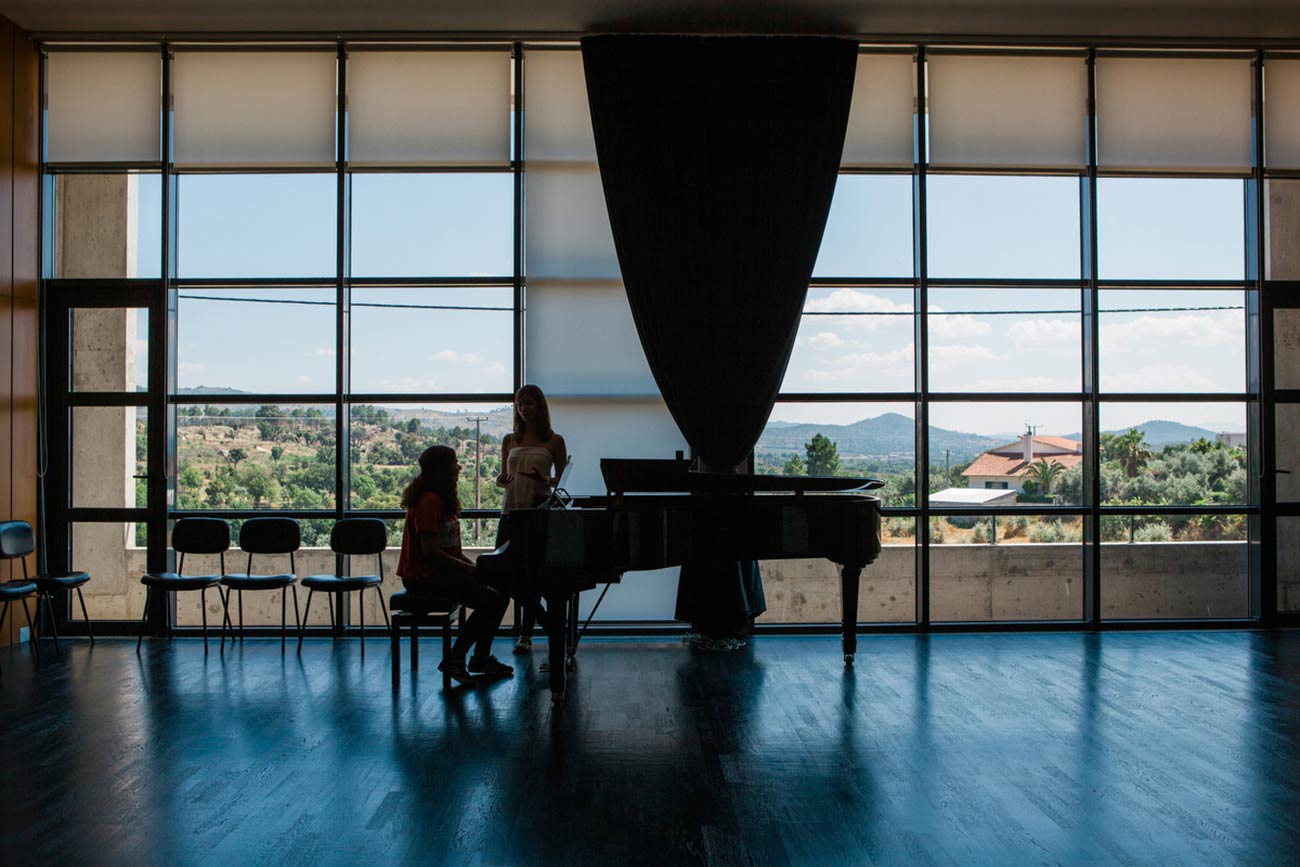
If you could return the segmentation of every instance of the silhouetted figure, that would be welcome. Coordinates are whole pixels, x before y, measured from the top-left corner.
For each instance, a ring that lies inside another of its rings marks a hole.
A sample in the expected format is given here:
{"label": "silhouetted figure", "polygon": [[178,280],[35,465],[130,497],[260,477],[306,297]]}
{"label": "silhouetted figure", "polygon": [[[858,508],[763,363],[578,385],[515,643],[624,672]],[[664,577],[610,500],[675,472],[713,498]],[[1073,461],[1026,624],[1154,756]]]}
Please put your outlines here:
{"label": "silhouetted figure", "polygon": [[[468,606],[473,612],[459,633],[448,657],[440,663],[439,669],[461,683],[473,683],[475,673],[490,677],[513,676],[513,668],[500,662],[490,653],[492,640],[503,619],[508,603],[507,595],[477,580],[475,565],[462,553],[457,486],[460,467],[454,450],[445,446],[434,446],[425,450],[418,459],[420,473],[407,485],[400,502],[406,511],[398,573],[406,589],[413,594],[434,596]],[[474,649],[473,658],[466,659],[471,645]]]}

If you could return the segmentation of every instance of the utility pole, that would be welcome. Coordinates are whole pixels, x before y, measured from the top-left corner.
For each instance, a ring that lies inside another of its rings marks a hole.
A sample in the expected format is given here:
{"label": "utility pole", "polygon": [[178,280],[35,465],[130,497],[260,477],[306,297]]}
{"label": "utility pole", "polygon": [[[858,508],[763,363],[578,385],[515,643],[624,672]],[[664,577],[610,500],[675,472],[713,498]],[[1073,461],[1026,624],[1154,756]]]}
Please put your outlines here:
{"label": "utility pole", "polygon": [[[481,508],[481,424],[487,417],[474,417],[475,429],[475,470],[474,475],[475,509]],[[475,540],[479,541],[481,526],[481,520],[476,518],[475,523]]]}

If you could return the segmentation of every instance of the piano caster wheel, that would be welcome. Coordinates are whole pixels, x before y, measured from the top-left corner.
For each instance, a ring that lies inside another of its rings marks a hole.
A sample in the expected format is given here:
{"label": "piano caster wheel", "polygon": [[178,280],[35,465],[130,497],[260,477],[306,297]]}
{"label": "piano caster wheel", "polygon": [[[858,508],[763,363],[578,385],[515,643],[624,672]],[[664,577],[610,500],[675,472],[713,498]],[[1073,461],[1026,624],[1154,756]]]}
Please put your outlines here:
{"label": "piano caster wheel", "polygon": [[853,665],[854,661],[854,654],[846,653],[844,656],[844,663],[847,665]]}

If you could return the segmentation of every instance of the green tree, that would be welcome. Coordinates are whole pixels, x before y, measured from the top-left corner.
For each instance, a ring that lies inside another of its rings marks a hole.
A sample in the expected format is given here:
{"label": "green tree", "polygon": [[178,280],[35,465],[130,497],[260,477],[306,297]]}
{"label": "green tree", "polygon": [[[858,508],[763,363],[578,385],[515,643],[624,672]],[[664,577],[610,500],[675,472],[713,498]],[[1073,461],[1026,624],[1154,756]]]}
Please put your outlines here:
{"label": "green tree", "polygon": [[254,508],[259,508],[265,503],[273,503],[279,499],[281,489],[279,483],[262,468],[255,466],[249,466],[240,476],[239,481],[252,499]]}
{"label": "green tree", "polygon": [[1041,485],[1045,495],[1050,496],[1055,482],[1064,471],[1065,467],[1060,462],[1055,460],[1049,461],[1045,458],[1040,458],[1028,468],[1027,475]]}
{"label": "green tree", "polygon": [[280,445],[276,445],[271,448],[270,454],[272,461],[280,461],[284,453],[284,448]]}
{"label": "green tree", "polygon": [[809,476],[833,476],[837,474],[840,466],[837,444],[818,432],[810,442],[805,443],[807,458],[807,471]]}
{"label": "green tree", "polygon": [[1124,467],[1127,477],[1131,479],[1136,477],[1140,471],[1153,456],[1151,449],[1145,444],[1142,432],[1133,427],[1123,434],[1115,436],[1113,443],[1116,457]]}
{"label": "green tree", "polygon": [[227,454],[227,459],[231,464],[233,468],[237,469],[239,463],[247,459],[248,455],[244,449],[238,447],[234,447],[229,450]]}
{"label": "green tree", "polygon": [[782,471],[784,475],[791,476],[802,476],[807,474],[807,467],[804,460],[799,455],[792,455],[785,463]]}

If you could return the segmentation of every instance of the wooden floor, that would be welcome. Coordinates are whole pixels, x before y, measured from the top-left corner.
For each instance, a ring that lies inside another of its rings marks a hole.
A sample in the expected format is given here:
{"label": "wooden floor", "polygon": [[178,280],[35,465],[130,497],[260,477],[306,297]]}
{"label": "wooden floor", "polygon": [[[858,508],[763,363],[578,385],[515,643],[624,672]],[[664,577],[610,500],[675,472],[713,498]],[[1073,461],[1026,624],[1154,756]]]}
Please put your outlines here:
{"label": "wooden floor", "polygon": [[544,675],[531,671],[488,687],[441,689],[435,642],[425,643],[422,670],[391,693],[386,644],[374,639],[363,663],[355,641],[310,640],[301,655],[281,656],[278,640],[251,640],[223,657],[192,640],[152,641],[137,658],[133,640],[76,641],[34,665],[25,649],[1,649],[0,859],[7,863],[424,864],[1295,864],[1300,837],[1300,633],[1186,632],[1182,633],[1018,634],[864,637],[855,669],[843,668],[836,638],[762,638],[735,654],[707,655],[669,639],[586,642],[564,708],[552,709]]}

